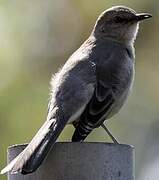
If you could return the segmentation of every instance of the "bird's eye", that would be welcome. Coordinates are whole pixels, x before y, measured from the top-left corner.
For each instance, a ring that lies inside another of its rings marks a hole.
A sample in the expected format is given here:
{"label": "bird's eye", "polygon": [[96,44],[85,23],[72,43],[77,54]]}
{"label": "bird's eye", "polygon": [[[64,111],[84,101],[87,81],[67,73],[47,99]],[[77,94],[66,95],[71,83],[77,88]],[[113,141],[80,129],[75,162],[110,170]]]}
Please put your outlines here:
{"label": "bird's eye", "polygon": [[126,21],[124,19],[118,16],[113,20],[117,23],[120,23]]}

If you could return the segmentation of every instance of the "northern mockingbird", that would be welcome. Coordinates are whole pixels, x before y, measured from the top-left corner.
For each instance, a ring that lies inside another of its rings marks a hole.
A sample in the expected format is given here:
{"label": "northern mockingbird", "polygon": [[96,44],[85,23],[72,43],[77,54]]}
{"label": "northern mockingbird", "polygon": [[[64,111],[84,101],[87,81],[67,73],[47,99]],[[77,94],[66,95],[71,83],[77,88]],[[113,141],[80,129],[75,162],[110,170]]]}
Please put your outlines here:
{"label": "northern mockingbird", "polygon": [[41,164],[67,123],[74,123],[75,131],[72,138],[72,141],[83,141],[92,130],[102,125],[105,129],[106,128],[103,124],[105,120],[111,117],[119,111],[127,98],[131,89],[134,75],[134,43],[138,30],[139,22],[143,20],[151,17],[151,15],[147,13],[138,14],[133,10],[127,7],[121,6],[115,6],[103,12],[99,17],[96,22],[92,32],[89,37],[81,46],[77,51],[73,53],[65,64],[58,73],[54,75],[51,81],[51,96],[48,111],[48,115],[46,121],[26,148],[12,161],[1,171],[2,174],[10,171],[13,173],[20,172],[23,174],[33,173]]}

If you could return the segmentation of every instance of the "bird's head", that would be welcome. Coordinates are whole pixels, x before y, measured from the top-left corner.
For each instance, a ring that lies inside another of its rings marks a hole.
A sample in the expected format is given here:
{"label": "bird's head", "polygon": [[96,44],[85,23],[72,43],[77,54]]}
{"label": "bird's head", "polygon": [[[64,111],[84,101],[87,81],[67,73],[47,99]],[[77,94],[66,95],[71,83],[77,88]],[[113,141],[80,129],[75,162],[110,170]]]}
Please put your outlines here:
{"label": "bird's head", "polygon": [[133,9],[123,6],[115,6],[113,7],[108,9],[101,14],[97,20],[94,28],[93,33],[96,37],[106,37],[114,39],[121,42],[130,43],[134,42],[135,39],[138,31],[139,22],[141,21],[149,18],[152,17],[150,14],[146,13],[136,13]]}

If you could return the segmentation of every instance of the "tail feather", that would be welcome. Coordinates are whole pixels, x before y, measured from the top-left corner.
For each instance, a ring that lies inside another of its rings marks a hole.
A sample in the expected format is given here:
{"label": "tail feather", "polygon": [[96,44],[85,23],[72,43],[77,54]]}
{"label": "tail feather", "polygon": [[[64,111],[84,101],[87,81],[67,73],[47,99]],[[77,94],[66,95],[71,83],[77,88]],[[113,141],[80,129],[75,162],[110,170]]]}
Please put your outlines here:
{"label": "tail feather", "polygon": [[2,168],[1,174],[4,174],[10,171],[13,173],[21,172],[22,174],[26,174],[34,172],[40,165],[48,153],[52,146],[55,142],[57,138],[63,129],[66,123],[67,122],[62,121],[59,123],[58,124],[56,119],[49,119],[51,120],[47,120],[39,130],[32,140],[24,150],[14,159],[3,169]]}

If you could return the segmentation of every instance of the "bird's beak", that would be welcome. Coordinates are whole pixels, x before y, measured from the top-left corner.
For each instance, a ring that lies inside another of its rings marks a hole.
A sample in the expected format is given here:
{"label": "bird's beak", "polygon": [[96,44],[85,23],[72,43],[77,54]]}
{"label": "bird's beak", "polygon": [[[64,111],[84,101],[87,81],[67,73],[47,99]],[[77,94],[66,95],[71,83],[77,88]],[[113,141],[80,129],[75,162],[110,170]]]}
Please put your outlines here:
{"label": "bird's beak", "polygon": [[152,17],[152,15],[148,13],[139,13],[141,14],[136,14],[136,19],[137,21],[141,21]]}

